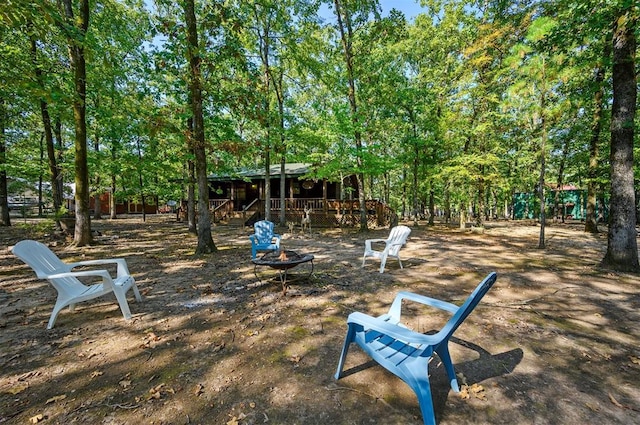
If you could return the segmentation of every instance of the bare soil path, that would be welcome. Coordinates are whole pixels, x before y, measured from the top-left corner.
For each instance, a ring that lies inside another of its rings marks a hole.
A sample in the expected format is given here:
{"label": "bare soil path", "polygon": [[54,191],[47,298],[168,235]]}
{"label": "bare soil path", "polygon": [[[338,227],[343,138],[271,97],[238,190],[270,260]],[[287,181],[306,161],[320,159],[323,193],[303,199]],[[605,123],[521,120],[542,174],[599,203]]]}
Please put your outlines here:
{"label": "bare soil path", "polygon": [[[405,269],[390,259],[385,273],[380,275],[375,260],[360,268],[365,238],[386,237],[388,228],[361,233],[350,230],[314,229],[312,235],[290,234],[282,228],[284,248],[315,255],[313,276],[294,282],[285,297],[268,269],[260,270],[258,280],[250,261],[249,228],[214,227],[214,239],[219,251],[209,256],[193,257],[196,239],[171,217],[157,216],[142,223],[139,217],[94,222],[92,227],[100,232],[95,246],[74,249],[35,220],[0,229],[0,424],[420,424],[422,420],[416,397],[404,383],[371,362],[354,346],[345,365],[353,372],[337,382],[333,378],[350,311],[384,314],[397,291],[408,290],[460,304],[488,271],[499,272],[496,285],[456,333],[450,349],[457,372],[466,384],[462,396],[450,391],[444,371],[437,358],[431,364],[431,381],[438,424],[637,424],[640,417],[640,283],[637,275],[615,273],[597,267],[606,250],[606,234],[587,235],[579,223],[548,226],[546,250],[537,249],[538,227],[525,223],[489,223],[484,235],[436,225],[413,227],[407,246],[401,252]],[[64,260],[125,257],[143,295],[142,304],[129,297],[133,320],[124,321],[113,296],[80,304],[74,312],[62,311],[53,330],[45,330],[56,292],[10,253],[10,247],[25,237],[45,242]],[[409,321],[413,328],[426,331],[440,327],[443,317],[416,310]]]}

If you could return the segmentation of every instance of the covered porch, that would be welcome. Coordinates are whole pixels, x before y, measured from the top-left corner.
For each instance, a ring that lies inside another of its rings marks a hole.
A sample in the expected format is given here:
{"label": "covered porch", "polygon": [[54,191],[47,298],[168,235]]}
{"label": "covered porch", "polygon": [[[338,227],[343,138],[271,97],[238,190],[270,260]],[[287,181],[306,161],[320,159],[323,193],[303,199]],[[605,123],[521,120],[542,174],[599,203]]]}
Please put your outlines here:
{"label": "covered porch", "polygon": [[[279,222],[280,212],[285,209],[285,221],[299,225],[304,214],[305,207],[312,210],[310,215],[312,226],[324,227],[353,226],[360,224],[360,213],[356,180],[354,176],[348,176],[337,182],[324,179],[311,179],[311,164],[293,163],[285,166],[285,195],[284,204],[281,198],[280,177],[280,165],[273,165],[270,170],[270,221]],[[214,175],[209,177],[210,191],[209,205],[214,222],[225,224],[234,224],[251,226],[254,222],[264,218],[266,195],[265,174],[264,170],[246,170],[231,176]],[[384,226],[396,220],[395,212],[379,201],[367,201],[368,221],[369,226]]]}

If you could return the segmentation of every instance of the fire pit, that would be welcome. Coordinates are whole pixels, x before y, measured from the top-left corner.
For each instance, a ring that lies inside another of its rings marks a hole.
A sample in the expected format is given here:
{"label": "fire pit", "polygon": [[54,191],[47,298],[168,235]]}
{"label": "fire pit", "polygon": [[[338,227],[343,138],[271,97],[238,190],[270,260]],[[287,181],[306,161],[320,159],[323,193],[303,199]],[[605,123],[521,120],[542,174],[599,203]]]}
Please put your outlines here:
{"label": "fire pit", "polygon": [[309,273],[309,277],[313,272],[314,267],[313,262],[314,256],[310,254],[298,254],[297,252],[289,250],[279,250],[277,251],[271,251],[256,259],[252,259],[252,263],[254,264],[254,273],[259,280],[261,280],[257,273],[258,266],[266,266],[278,270],[283,289],[283,295],[285,295],[288,286],[287,283],[287,276],[288,270],[295,267],[300,264],[310,262],[311,266],[311,270]]}

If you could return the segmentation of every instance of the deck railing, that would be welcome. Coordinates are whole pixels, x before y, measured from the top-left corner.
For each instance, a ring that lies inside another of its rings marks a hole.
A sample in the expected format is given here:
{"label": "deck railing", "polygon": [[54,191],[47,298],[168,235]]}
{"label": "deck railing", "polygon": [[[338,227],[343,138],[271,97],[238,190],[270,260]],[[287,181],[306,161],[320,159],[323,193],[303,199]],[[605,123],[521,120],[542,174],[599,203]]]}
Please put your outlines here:
{"label": "deck railing", "polygon": [[[315,198],[298,198],[294,199],[284,199],[285,221],[299,225],[303,216],[305,208],[311,208],[311,217],[312,225],[320,227],[346,227],[359,226],[361,221],[360,204],[359,200],[346,200]],[[213,208],[215,220],[223,220],[227,217],[238,216],[245,225],[251,225],[256,221],[264,218],[264,200],[256,199],[241,211],[233,211],[233,201],[226,199],[224,200],[212,200],[210,204]],[[397,223],[397,215],[389,206],[378,200],[366,200],[367,222],[368,227],[389,226]],[[277,221],[283,204],[280,199],[271,199],[271,206],[272,220]]]}

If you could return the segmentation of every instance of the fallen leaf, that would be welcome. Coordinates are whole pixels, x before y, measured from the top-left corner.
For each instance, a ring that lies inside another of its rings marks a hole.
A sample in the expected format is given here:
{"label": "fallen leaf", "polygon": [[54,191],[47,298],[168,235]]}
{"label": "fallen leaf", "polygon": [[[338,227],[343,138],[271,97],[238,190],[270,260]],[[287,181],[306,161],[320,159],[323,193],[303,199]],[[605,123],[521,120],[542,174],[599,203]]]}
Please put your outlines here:
{"label": "fallen leaf", "polygon": [[201,384],[197,384],[194,391],[194,394],[197,396],[201,395],[204,391],[204,386]]}
{"label": "fallen leaf", "polygon": [[482,400],[486,400],[486,395],[484,387],[478,384],[473,384],[470,388],[471,393],[475,396],[474,397]]}
{"label": "fallen leaf", "polygon": [[149,390],[151,391],[148,392],[157,392],[161,390],[165,385],[164,383],[161,383]]}
{"label": "fallen leaf", "polygon": [[41,414],[39,414],[30,418],[30,423],[35,424],[36,424],[42,420],[43,420],[43,415]]}
{"label": "fallen leaf", "polygon": [[17,384],[12,386],[8,391],[10,394],[15,395],[29,388],[29,384],[26,382],[18,382]]}
{"label": "fallen leaf", "polygon": [[630,359],[632,363],[640,365],[640,358],[635,356],[629,356]]}
{"label": "fallen leaf", "polygon": [[91,373],[91,377],[92,379],[97,377],[103,375],[103,372],[99,371],[94,371]]}
{"label": "fallen leaf", "polygon": [[465,384],[460,390],[459,395],[460,398],[464,400],[468,400],[470,397],[469,393],[468,388]]}
{"label": "fallen leaf", "polygon": [[63,394],[61,395],[55,396],[51,398],[48,399],[45,404],[48,404],[57,402],[65,399],[67,395]]}
{"label": "fallen leaf", "polygon": [[462,399],[467,400],[472,396],[478,399],[482,400],[486,400],[485,388],[478,384],[473,384],[470,386],[466,385],[462,385],[460,390],[459,395]]}
{"label": "fallen leaf", "polygon": [[128,389],[131,385],[131,380],[121,380],[120,382],[119,380],[119,385],[124,389]]}
{"label": "fallen leaf", "polygon": [[154,399],[160,399],[162,395],[161,391],[165,385],[166,384],[162,383],[154,387],[149,390],[149,395],[147,399],[147,400]]}
{"label": "fallen leaf", "polygon": [[301,356],[297,355],[294,355],[290,357],[289,360],[290,361],[294,363],[299,363],[301,359]]}
{"label": "fallen leaf", "polygon": [[598,405],[587,402],[584,404],[591,410],[595,412],[599,411],[600,409]]}

